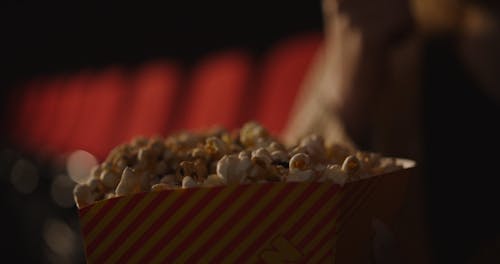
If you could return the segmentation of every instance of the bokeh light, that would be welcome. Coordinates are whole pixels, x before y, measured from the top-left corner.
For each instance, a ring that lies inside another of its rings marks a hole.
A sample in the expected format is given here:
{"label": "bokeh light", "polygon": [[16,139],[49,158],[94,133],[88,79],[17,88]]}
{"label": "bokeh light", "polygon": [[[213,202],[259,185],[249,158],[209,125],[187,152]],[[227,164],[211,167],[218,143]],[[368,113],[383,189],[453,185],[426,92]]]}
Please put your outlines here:
{"label": "bokeh light", "polygon": [[52,198],[57,205],[64,208],[68,208],[74,206],[74,200],[72,194],[72,190],[76,183],[70,179],[68,175],[64,174],[58,174],[52,183],[50,192]]}
{"label": "bokeh light", "polygon": [[30,162],[24,159],[19,159],[14,165],[11,172],[11,182],[15,189],[20,192],[26,194],[32,193],[36,189],[38,185],[39,178],[37,168]]}
{"label": "bokeh light", "polygon": [[67,171],[69,176],[74,182],[82,184],[88,180],[89,175],[92,168],[97,165],[97,159],[93,155],[88,152],[81,150],[77,150],[69,155],[66,166],[67,166]]}
{"label": "bokeh light", "polygon": [[70,257],[75,251],[76,242],[77,236],[67,224],[60,220],[56,219],[48,219],[45,223],[43,233],[43,237],[46,244],[52,252],[61,257]]}

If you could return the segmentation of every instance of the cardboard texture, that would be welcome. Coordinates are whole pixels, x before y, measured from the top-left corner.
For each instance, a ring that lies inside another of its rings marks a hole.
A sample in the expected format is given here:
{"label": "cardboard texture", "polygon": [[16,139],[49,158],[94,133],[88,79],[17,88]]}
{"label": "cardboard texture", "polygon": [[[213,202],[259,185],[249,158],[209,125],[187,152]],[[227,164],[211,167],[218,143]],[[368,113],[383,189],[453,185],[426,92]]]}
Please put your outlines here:
{"label": "cardboard texture", "polygon": [[405,164],[406,169],[349,183],[342,187],[331,183],[273,183],[207,188],[199,188],[143,193],[105,200],[79,210],[80,220],[88,263],[169,263],[173,262],[234,263],[248,262],[257,263],[368,263],[373,256],[372,227],[374,219],[390,226],[403,200],[408,178],[413,166],[413,161],[398,160]]}

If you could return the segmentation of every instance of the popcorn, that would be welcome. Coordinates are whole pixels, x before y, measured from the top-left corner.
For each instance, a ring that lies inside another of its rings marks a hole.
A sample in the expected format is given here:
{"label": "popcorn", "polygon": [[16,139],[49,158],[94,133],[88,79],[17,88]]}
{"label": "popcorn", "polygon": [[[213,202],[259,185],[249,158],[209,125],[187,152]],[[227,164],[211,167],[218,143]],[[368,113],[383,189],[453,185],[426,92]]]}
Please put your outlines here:
{"label": "popcorn", "polygon": [[210,158],[209,153],[202,148],[196,147],[198,148],[194,148],[191,152],[191,155],[193,159],[197,159],[208,160]]}
{"label": "popcorn", "polygon": [[350,155],[352,156],[348,156],[344,161],[341,168],[343,170],[342,171],[346,172],[349,177],[359,177],[359,173],[361,172],[362,166],[361,162],[354,156]]}
{"label": "popcorn", "polygon": [[375,169],[380,166],[381,159],[381,155],[376,153],[371,153],[367,152],[357,151],[355,155],[358,160],[362,163],[363,168],[367,170],[371,170]]}
{"label": "popcorn", "polygon": [[160,175],[165,174],[168,170],[168,166],[166,162],[165,161],[161,161],[156,164],[154,172],[156,173],[154,174]]}
{"label": "popcorn", "polygon": [[284,151],[280,150],[276,150],[271,153],[271,157],[274,163],[275,162],[287,162],[288,160],[288,154]]}
{"label": "popcorn", "polygon": [[144,171],[149,169],[152,168],[148,165],[151,163],[145,160],[137,160],[137,161],[132,168],[136,171]]}
{"label": "popcorn", "polygon": [[147,172],[141,172],[137,174],[140,181],[140,191],[149,191],[152,184],[156,184],[158,181],[154,178],[156,178],[155,174]]}
{"label": "popcorn", "polygon": [[271,153],[273,152],[280,151],[284,152],[286,150],[284,146],[283,146],[277,142],[276,141],[272,141],[267,147],[266,149]]}
{"label": "popcorn", "polygon": [[166,161],[166,160],[170,160],[174,155],[174,153],[169,149],[165,149],[162,156],[162,159]]}
{"label": "popcorn", "polygon": [[305,152],[316,159],[324,159],[326,155],[326,150],[324,144],[324,140],[321,136],[314,134],[311,135],[306,137],[301,140],[299,146],[303,149],[301,150]]}
{"label": "popcorn", "polygon": [[342,185],[360,178],[401,169],[394,159],[383,158],[380,154],[353,150],[340,144],[326,146],[322,137],[314,134],[304,137],[295,146],[287,147],[272,138],[264,128],[255,122],[249,122],[238,131],[228,132],[223,129],[214,129],[206,133],[179,133],[165,139],[157,137],[150,139],[139,137],[126,144],[115,147],[101,165],[94,167],[90,174],[90,181],[76,186],[74,190],[74,196],[78,207],[83,207],[103,199],[146,191],[160,191],[184,188],[209,187],[240,184],[313,181],[322,182],[329,181]]}
{"label": "popcorn", "polygon": [[142,162],[147,162],[152,160],[154,154],[152,149],[148,147],[144,147],[140,149],[137,155],[138,160]]}
{"label": "popcorn", "polygon": [[164,176],[160,179],[160,183],[166,184],[169,185],[175,185],[176,179],[176,175],[170,174]]}
{"label": "popcorn", "polygon": [[273,142],[271,138],[263,137],[259,137],[254,140],[253,148],[269,148],[270,144]]}
{"label": "popcorn", "polygon": [[313,175],[314,175],[312,170],[306,170],[302,171],[296,171],[290,172],[287,178],[287,181],[292,182],[299,182],[308,181],[312,179]]}
{"label": "popcorn", "polygon": [[92,168],[90,173],[91,177],[89,178],[100,178],[101,170],[102,172],[101,166],[97,165]]}
{"label": "popcorn", "polygon": [[310,156],[304,153],[297,153],[299,154],[295,154],[290,160],[290,171],[303,170],[308,169],[310,164]]}
{"label": "popcorn", "polygon": [[87,184],[92,192],[100,192],[104,191],[104,187],[103,184],[100,179],[96,178],[91,178],[87,183]]}
{"label": "popcorn", "polygon": [[244,146],[249,147],[254,146],[258,139],[261,138],[266,138],[267,136],[267,131],[261,126],[255,122],[250,122],[245,124],[242,128],[240,132],[240,140],[241,142]]}
{"label": "popcorn", "polygon": [[194,161],[194,176],[197,181],[201,181],[207,177],[208,173],[207,167],[205,161],[201,160],[202,159],[198,159]]}
{"label": "popcorn", "polygon": [[144,137],[135,137],[137,138],[133,139],[131,145],[135,147],[138,147],[139,148],[147,145],[148,141],[149,140]]}
{"label": "popcorn", "polygon": [[141,185],[141,179],[134,171],[134,170],[129,167],[127,167],[123,172],[120,182],[119,182],[115,192],[118,196],[126,195],[132,193],[139,192]]}
{"label": "popcorn", "polygon": [[338,164],[328,164],[323,172],[323,177],[334,182],[335,183],[340,185],[344,185],[347,182],[348,178],[348,174],[344,171],[341,168]]}
{"label": "popcorn", "polygon": [[344,146],[340,144],[333,144],[328,147],[327,148],[327,159],[331,161],[334,164],[342,164],[343,161],[350,155],[351,155],[351,150],[345,146]]}
{"label": "popcorn", "polygon": [[220,186],[225,184],[224,180],[216,174],[210,174],[212,175],[208,175],[205,181],[203,182],[203,186],[207,187],[211,187]]}
{"label": "popcorn", "polygon": [[100,176],[100,179],[103,185],[107,188],[111,189],[115,189],[118,184],[120,180],[120,177],[114,172],[110,170],[103,170]]}
{"label": "popcorn", "polygon": [[196,146],[200,139],[199,136],[191,133],[189,133],[185,132],[166,140],[172,140],[173,144],[174,142],[173,150],[176,151],[180,149],[188,149],[192,148]]}
{"label": "popcorn", "polygon": [[313,170],[310,169],[310,156],[304,153],[298,153],[293,156],[290,160],[289,174],[287,178],[287,181],[296,182],[306,181],[311,180],[314,174]]}
{"label": "popcorn", "polygon": [[170,186],[168,184],[162,183],[157,183],[159,184],[155,184],[151,186],[151,191],[161,191],[170,189]]}
{"label": "popcorn", "polygon": [[122,158],[117,161],[119,162],[116,162],[116,168],[121,171],[122,170],[124,170],[127,165],[127,161],[124,159]]}
{"label": "popcorn", "polygon": [[227,153],[228,152],[228,148],[224,142],[220,138],[214,137],[209,137],[208,139],[207,137],[205,148],[208,153],[216,156],[223,155]]}
{"label": "popcorn", "polygon": [[238,171],[242,173],[248,172],[248,171],[252,166],[253,164],[249,156],[245,151],[241,151],[238,155],[239,162],[238,165]]}
{"label": "popcorn", "polygon": [[75,199],[76,205],[80,208],[84,207],[93,203],[94,201],[93,197],[91,193],[91,188],[87,185],[76,185],[73,192]]}
{"label": "popcorn", "polygon": [[[111,162],[103,162],[103,163],[100,167],[101,170],[112,170],[113,168],[113,166]],[[100,173],[99,174],[100,176]]]}
{"label": "popcorn", "polygon": [[240,172],[240,171],[238,167],[240,159],[235,155],[226,155],[222,157],[217,164],[217,175],[222,179],[224,183],[228,185],[237,184],[241,183],[242,179],[245,176],[238,172]]}
{"label": "popcorn", "polygon": [[160,179],[157,175],[153,174],[149,174],[149,181],[145,181],[147,185],[143,186],[143,189],[147,190],[152,186],[156,184],[160,183]]}
{"label": "popcorn", "polygon": [[270,166],[272,162],[272,160],[271,156],[267,150],[263,148],[258,148],[258,149],[252,152],[252,158],[251,158],[253,162],[258,164],[265,168],[266,168]]}
{"label": "popcorn", "polygon": [[401,166],[397,164],[396,159],[393,158],[389,159],[385,159],[380,161],[380,166],[377,167],[373,170],[379,173],[388,173],[394,171],[395,171],[401,168]]}
{"label": "popcorn", "polygon": [[188,176],[187,176],[182,179],[182,188],[193,188],[198,186],[198,185],[194,180],[192,177]]}
{"label": "popcorn", "polygon": [[157,156],[163,153],[165,146],[162,139],[158,138],[153,138],[148,144],[149,149],[153,152],[155,156]]}

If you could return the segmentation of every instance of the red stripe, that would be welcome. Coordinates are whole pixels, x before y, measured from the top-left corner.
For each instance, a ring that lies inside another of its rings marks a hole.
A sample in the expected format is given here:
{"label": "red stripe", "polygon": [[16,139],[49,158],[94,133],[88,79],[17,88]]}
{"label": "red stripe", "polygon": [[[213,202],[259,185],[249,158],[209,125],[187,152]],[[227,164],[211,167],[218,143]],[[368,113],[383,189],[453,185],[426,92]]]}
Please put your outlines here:
{"label": "red stripe", "polygon": [[[333,221],[335,213],[335,212],[339,210],[338,206],[333,205],[327,213],[323,216],[322,221],[321,220],[317,223],[315,225],[311,231],[307,233],[305,237],[296,246],[299,248],[304,248],[305,246],[304,241],[310,241],[314,234],[324,228],[323,222],[329,222]],[[309,216],[314,214],[315,211],[319,211],[325,207],[327,203],[323,203],[319,209],[315,210],[311,210],[305,214],[305,216]],[[299,225],[302,226],[307,225],[308,221],[312,219],[311,217],[302,218],[306,221],[304,221]],[[294,236],[291,232],[290,237]]]}
{"label": "red stripe", "polygon": [[341,217],[343,214],[344,216],[346,211],[350,210],[350,207],[352,207],[352,204],[359,200],[367,190],[369,190],[371,184],[365,184],[361,186],[359,186],[359,189],[355,188],[351,188],[348,193],[344,194],[350,198],[351,199],[346,199],[346,202],[342,204],[338,211],[339,215],[337,218],[337,222],[335,230],[335,234],[336,234],[341,231],[342,220]]}
{"label": "red stripe", "polygon": [[376,181],[374,180],[372,181],[367,183],[365,188],[362,189],[364,190],[359,192],[361,196],[356,200],[351,202],[349,205],[351,205],[350,209],[342,210],[339,216],[339,223],[343,223],[342,222],[346,216],[351,215],[357,207],[355,207],[355,204],[358,204],[367,199],[371,194],[375,186]]}
{"label": "red stripe", "polygon": [[209,228],[212,224],[223,212],[227,207],[228,204],[232,202],[237,202],[238,197],[241,197],[241,193],[239,191],[241,187],[238,187],[233,190],[232,194],[227,197],[210,215],[193,230],[189,236],[184,239],[178,246],[177,248],[172,251],[171,256],[172,259],[175,259],[189,247],[190,243],[196,239],[200,233]]}
{"label": "red stripe", "polygon": [[334,259],[335,255],[330,251],[328,251],[320,260],[318,263],[334,263]]}
{"label": "red stripe", "polygon": [[132,199],[127,202],[127,203],[115,216],[102,230],[95,238],[94,240],[89,243],[87,247],[87,252],[88,250],[89,254],[94,251],[97,247],[109,233],[111,233],[121,221],[129,212],[131,210],[132,210],[143,197],[143,195],[140,195],[142,196],[132,198]]}
{"label": "red stripe", "polygon": [[[343,210],[339,210],[339,208],[333,207],[327,215],[333,216],[330,218],[327,217],[319,224],[306,236],[296,245],[300,248],[304,248],[307,244],[310,241],[322,231],[328,223],[332,221],[332,219],[337,212],[343,213]],[[340,220],[337,221],[326,234],[323,239],[321,239],[318,245],[322,245],[329,239],[333,239],[335,232],[337,228],[340,224]],[[362,191],[357,192],[353,203],[359,201],[364,197],[365,191],[367,191],[372,184],[368,184],[364,186]],[[308,254],[309,255],[314,254],[314,251]]]}
{"label": "red stripe", "polygon": [[[362,190],[357,192],[356,199],[351,203],[349,204],[355,203],[361,200],[365,200],[369,195],[370,191],[373,190],[372,186],[374,186],[373,182],[368,182],[364,185]],[[328,233],[319,241],[318,245],[325,245],[323,244],[330,242],[327,240],[333,239],[336,227],[335,224]],[[335,256],[331,256],[332,252],[331,250],[325,252],[325,256],[321,257],[321,261],[318,263],[326,263],[326,259],[329,258],[331,259]],[[302,245],[306,244],[309,240],[311,238],[305,238],[301,243]],[[308,258],[311,258],[312,256],[315,252],[314,251],[308,254]],[[328,219],[327,218],[326,221],[321,225],[319,225],[323,227],[328,223]],[[350,190],[352,194],[352,192],[356,191],[357,187],[352,187],[354,188]],[[321,230],[319,229],[315,231],[317,233]],[[364,196],[365,192],[368,192],[368,194]],[[340,210],[340,212],[344,212],[344,210]],[[336,223],[340,223],[340,219],[339,221]],[[357,209],[352,209],[354,210],[353,212]]]}
{"label": "red stripe", "polygon": [[[356,185],[352,185],[347,189],[344,192],[344,194],[339,203],[338,210],[338,215],[345,214],[345,210],[349,210],[350,204],[351,206],[354,201],[356,201],[362,196],[365,191],[369,189],[370,184],[366,184]],[[337,222],[336,226],[335,233],[339,230],[336,229],[341,225],[340,219],[340,215],[338,218],[337,216]]]}
{"label": "red stripe", "polygon": [[[279,230],[279,228],[285,220],[288,217],[296,210],[296,206],[289,206],[286,211],[281,214],[272,224],[268,226],[260,236],[239,256],[235,262],[236,263],[242,263],[250,258],[252,254],[255,254],[258,247],[264,244],[270,239],[269,234],[274,231]],[[292,205],[300,204],[300,201],[305,201],[310,194],[315,190],[317,190],[318,184],[310,184],[306,191],[301,194],[295,201]],[[331,195],[333,191],[329,190],[320,198],[321,200]]]}
{"label": "red stripe", "polygon": [[365,196],[360,198],[355,205],[351,206],[351,210],[350,211],[343,214],[338,220],[338,225],[339,229],[342,229],[342,227],[351,216],[354,215],[357,210],[364,205],[366,200],[370,197],[372,193],[374,188],[370,188]]}
{"label": "red stripe", "polygon": [[[319,245],[321,246],[327,244],[325,243],[330,243],[332,246],[330,250],[326,251],[325,256],[328,256],[331,252],[332,254],[334,244],[329,240],[333,240],[334,238],[335,225],[333,225],[325,234],[320,240],[318,244]],[[314,231],[317,231],[315,235],[319,235],[317,233],[329,223],[329,219],[325,219],[322,223],[317,226],[322,227]],[[317,253],[317,252],[313,250],[312,252],[308,253],[306,259],[310,259],[313,255]],[[303,245],[307,243],[311,238],[307,238],[309,239],[305,239],[300,243]]]}
{"label": "red stripe", "polygon": [[79,209],[79,217],[82,218],[87,214],[94,205],[90,205],[92,206],[89,206]]}
{"label": "red stripe", "polygon": [[[286,233],[286,237],[291,237],[298,232],[310,218],[310,214],[311,215],[315,214],[313,213],[318,210],[318,206],[323,206],[323,204],[319,204],[319,205],[310,209],[296,224]],[[353,197],[345,194],[340,198],[339,205],[347,200],[348,200]],[[340,211],[342,210],[338,207],[340,206],[335,206],[331,209],[335,209]],[[335,216],[330,213],[327,214],[332,216],[332,218]]]}
{"label": "red stripe", "polygon": [[[189,190],[182,193],[168,208],[139,238],[120,258],[119,262],[123,259],[129,259],[134,252],[137,252],[138,249],[151,238],[156,231],[164,224],[166,220],[182,207],[191,196],[192,194],[192,190]],[[103,261],[110,257],[114,251],[109,250],[102,258]]]}
{"label": "red stripe", "polygon": [[[327,224],[332,222],[334,218],[334,216],[338,211],[338,207],[334,206],[332,206],[325,216],[321,219],[307,235],[296,245],[299,248],[304,248],[310,240],[311,241],[316,236],[317,236],[319,232],[323,230]],[[331,229],[332,230],[326,233],[331,233],[331,235],[326,235],[329,237],[333,237],[333,231],[335,227],[335,225],[333,225]]]}
{"label": "red stripe", "polygon": [[344,196],[345,199],[342,202],[339,206],[339,211],[342,216],[343,213],[344,215],[346,210],[349,210],[350,206],[365,192],[369,189],[370,185],[371,182],[367,182],[359,185],[351,185],[351,187],[345,191]]}
{"label": "red stripe", "polygon": [[[197,204],[180,220],[177,223],[168,233],[164,234],[162,238],[146,253],[138,263],[150,263],[154,257],[158,254],[169,241],[173,237],[183,230],[183,226],[190,222],[194,218],[198,215],[200,211],[216,197],[218,193],[225,188],[211,188],[210,192],[205,195],[198,204]],[[117,262],[121,263],[126,260],[126,258],[122,258]],[[167,262],[170,263],[170,261]]]}
{"label": "red stripe", "polygon": [[[271,187],[276,187],[272,184],[264,184],[253,196],[229,219],[228,219],[226,223],[234,223],[245,216],[248,210],[256,204],[266,193],[270,191]],[[193,263],[200,260],[201,256],[207,252],[210,248],[213,241],[224,236],[227,231],[227,225],[222,225],[213,235],[213,236],[204,243],[185,263]]]}
{"label": "red stripe", "polygon": [[249,236],[249,233],[253,231],[253,228],[247,228],[258,226],[262,220],[267,218],[268,214],[277,207],[279,207],[287,196],[290,193],[301,187],[301,184],[291,184],[283,188],[280,192],[273,200],[269,202],[265,208],[264,208],[255,216],[253,218],[247,226],[242,229],[235,237],[234,243],[230,243],[214,257],[211,261],[214,263],[221,263],[224,257],[227,256],[228,252],[234,252],[235,247],[239,246],[239,238],[244,238]]}
{"label": "red stripe", "polygon": [[[332,222],[332,214],[334,214],[337,208],[332,208],[322,220],[316,224],[314,228],[298,243],[297,247],[300,248],[304,248],[310,240],[311,242],[315,236],[318,236],[318,233],[322,231],[325,227],[327,224]],[[326,230],[328,231],[326,237],[334,238],[333,237],[334,231],[336,224],[334,224],[330,230]],[[318,244],[321,245],[323,244]]]}
{"label": "red stripe", "polygon": [[[158,196],[135,218],[133,222],[126,226],[127,227],[113,242],[105,251],[102,255],[95,258],[97,263],[104,263],[106,259],[110,257],[137,228],[144,220],[149,217],[152,212],[165,200],[168,195],[171,195],[172,192],[166,191],[164,192],[160,192]],[[181,207],[185,200],[189,198],[188,192],[184,192],[169,208],[168,212],[172,213],[180,207]],[[121,220],[121,218],[117,218],[117,220]]]}
{"label": "red stripe", "polygon": [[82,232],[85,237],[88,235],[97,224],[100,221],[105,217],[110,209],[113,208],[120,199],[110,199],[112,200],[104,201],[106,204],[102,207],[101,207],[99,212],[95,215],[93,217],[89,222],[82,227]]}

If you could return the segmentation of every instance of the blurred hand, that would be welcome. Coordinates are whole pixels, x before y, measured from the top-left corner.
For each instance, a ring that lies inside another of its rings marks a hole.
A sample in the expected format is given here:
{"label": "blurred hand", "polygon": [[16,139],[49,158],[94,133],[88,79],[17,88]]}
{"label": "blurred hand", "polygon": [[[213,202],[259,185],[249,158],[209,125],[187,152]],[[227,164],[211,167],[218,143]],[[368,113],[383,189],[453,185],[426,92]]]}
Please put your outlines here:
{"label": "blurred hand", "polygon": [[328,89],[322,92],[332,94],[332,102],[336,107],[349,135],[359,144],[364,144],[370,136],[370,128],[371,116],[378,102],[381,98],[386,80],[388,59],[387,55],[403,36],[411,32],[412,20],[408,0],[324,0],[324,9],[329,8],[327,22],[330,26],[328,30],[326,48],[331,50],[328,55],[333,64],[331,74],[339,75],[337,83],[333,83]]}
{"label": "blurred hand", "polygon": [[370,126],[373,121],[373,115],[378,105],[384,100],[390,103],[391,97],[384,93],[388,63],[387,53],[392,51],[392,46],[397,45],[398,40],[410,32],[413,24],[408,0],[324,0],[323,5],[325,28],[325,41],[323,49],[318,55],[307,79],[304,83],[303,92],[299,95],[292,119],[285,134],[285,140],[292,143],[296,138],[312,132],[322,133],[333,141],[345,141],[349,138],[359,145],[363,146],[371,135]]}
{"label": "blurred hand", "polygon": [[376,45],[385,45],[390,44],[391,39],[397,37],[408,30],[412,25],[412,19],[410,9],[410,5],[408,0],[323,0],[323,9],[326,19],[331,23],[340,25],[344,28],[337,28],[337,30],[341,29],[345,32],[351,30],[360,32],[367,40]]}

